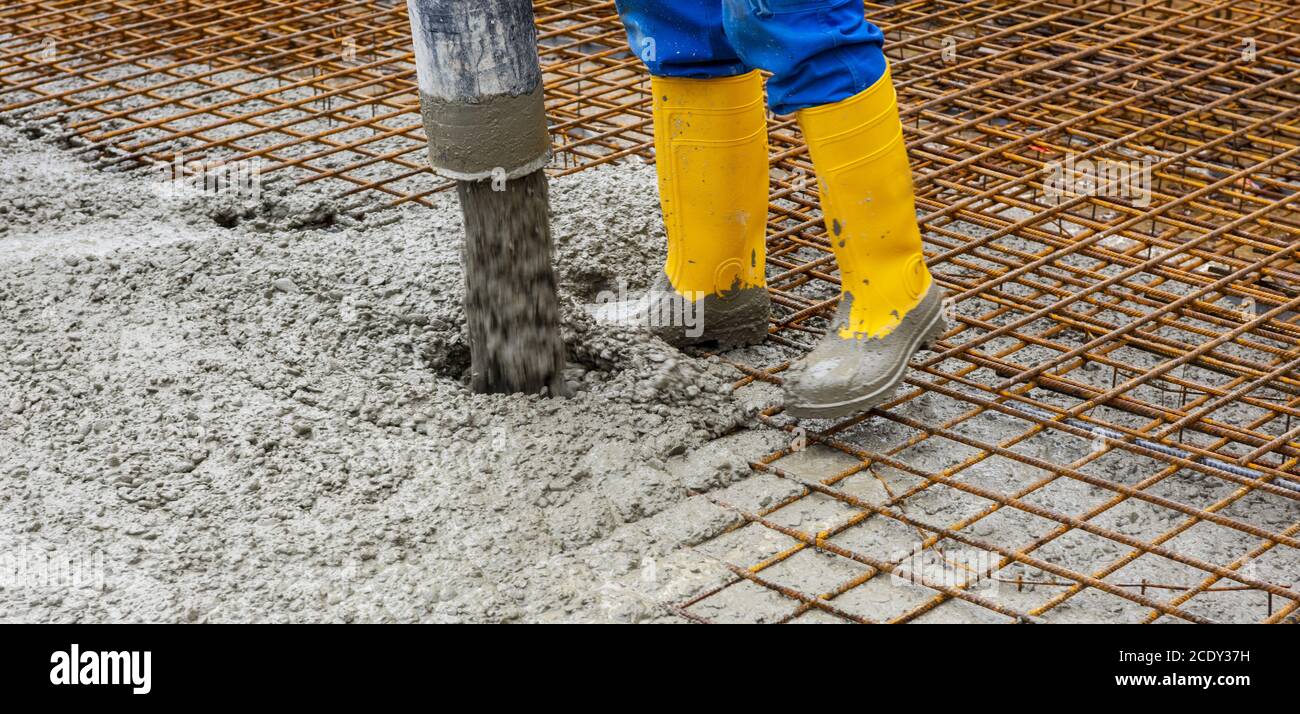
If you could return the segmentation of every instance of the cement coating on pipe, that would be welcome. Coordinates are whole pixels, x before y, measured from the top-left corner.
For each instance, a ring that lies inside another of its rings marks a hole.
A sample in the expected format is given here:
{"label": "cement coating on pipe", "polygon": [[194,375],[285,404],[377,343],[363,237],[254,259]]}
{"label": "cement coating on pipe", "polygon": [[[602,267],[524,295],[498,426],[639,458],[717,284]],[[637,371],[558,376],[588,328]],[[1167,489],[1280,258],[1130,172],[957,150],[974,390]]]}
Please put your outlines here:
{"label": "cement coating on pipe", "polygon": [[514,180],[540,169],[550,160],[550,147],[542,90],[540,86],[529,93],[517,96],[499,95],[481,98],[474,102],[449,102],[421,92],[421,112],[427,137],[430,165],[442,176],[460,181],[481,180]]}

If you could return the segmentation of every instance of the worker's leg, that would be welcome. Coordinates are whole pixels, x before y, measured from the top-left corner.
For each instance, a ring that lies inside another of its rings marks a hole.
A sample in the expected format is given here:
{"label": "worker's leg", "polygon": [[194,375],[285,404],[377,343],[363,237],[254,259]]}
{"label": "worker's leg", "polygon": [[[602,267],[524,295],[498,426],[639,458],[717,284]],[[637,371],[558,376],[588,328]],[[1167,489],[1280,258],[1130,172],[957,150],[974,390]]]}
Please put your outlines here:
{"label": "worker's leg", "polygon": [[792,114],[802,109],[829,104],[849,98],[870,87],[885,73],[887,65],[882,51],[883,35],[877,27],[866,21],[863,0],[723,0],[724,31],[729,42],[744,63],[773,73],[767,87],[770,107],[776,114]]}
{"label": "worker's leg", "polygon": [[616,0],[616,6],[627,32],[630,47],[644,63],[652,76],[701,79],[728,77],[744,74],[754,69],[743,63],[725,35],[723,27],[722,0]]}
{"label": "worker's leg", "polygon": [[[759,342],[766,336],[769,302],[765,286],[765,238],[768,186],[768,156],[762,78],[739,59],[723,33],[721,0],[618,0],[617,5],[628,31],[630,43],[652,74],[654,129],[660,195],[668,241],[668,256],[655,300],[682,303],[702,319],[702,331],[683,324],[652,325],[657,333],[678,346],[714,341],[726,346]],[[660,306],[653,314],[681,314]]]}
{"label": "worker's leg", "polygon": [[942,295],[926,267],[916,218],[912,183],[895,94],[883,53],[881,32],[865,20],[863,0],[724,0],[725,31],[744,62],[774,72],[767,89],[774,112],[796,114],[817,172],[828,239],[839,263],[842,299],[831,329],[810,355],[787,374],[786,409],[795,416],[834,417],[880,404],[900,382],[911,354],[943,333]]}

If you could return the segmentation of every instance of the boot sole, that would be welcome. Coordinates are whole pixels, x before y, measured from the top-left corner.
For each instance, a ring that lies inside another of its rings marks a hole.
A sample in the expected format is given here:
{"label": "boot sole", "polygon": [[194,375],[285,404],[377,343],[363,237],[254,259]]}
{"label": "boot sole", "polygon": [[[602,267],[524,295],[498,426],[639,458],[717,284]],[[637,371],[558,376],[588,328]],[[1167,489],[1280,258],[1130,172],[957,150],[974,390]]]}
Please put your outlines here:
{"label": "boot sole", "polygon": [[676,346],[681,347],[710,347],[720,351],[726,351],[738,348],[756,345],[764,342],[768,334],[768,327],[765,320],[764,323],[751,326],[732,328],[704,334],[697,338],[690,339]]}
{"label": "boot sole", "polygon": [[[815,404],[786,404],[784,411],[793,417],[827,419],[839,418],[871,409],[887,401],[904,378],[911,356],[921,349],[930,350],[947,328],[943,315],[942,300],[937,300],[934,312],[923,329],[917,330],[909,344],[905,358],[899,360],[888,376],[879,382],[875,389],[863,395],[842,402]],[[931,289],[939,289],[937,284]]]}

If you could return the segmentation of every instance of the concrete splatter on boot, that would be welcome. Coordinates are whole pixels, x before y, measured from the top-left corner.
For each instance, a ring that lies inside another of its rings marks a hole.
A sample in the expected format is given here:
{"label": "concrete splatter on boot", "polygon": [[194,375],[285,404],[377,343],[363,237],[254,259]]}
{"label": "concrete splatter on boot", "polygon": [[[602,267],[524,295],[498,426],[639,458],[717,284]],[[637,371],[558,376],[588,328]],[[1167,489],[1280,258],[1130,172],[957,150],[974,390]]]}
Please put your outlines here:
{"label": "concrete splatter on boot", "polygon": [[875,407],[886,401],[902,381],[911,356],[921,348],[929,349],[947,328],[941,311],[945,292],[933,282],[918,305],[904,316],[898,327],[883,337],[856,336],[846,338],[840,332],[849,325],[853,298],[851,294],[843,297],[827,334],[811,353],[791,367],[784,377],[785,409],[792,416],[804,418],[838,418]]}
{"label": "concrete splatter on boot", "polygon": [[723,351],[735,348],[761,343],[767,335],[771,300],[764,287],[740,287],[721,293],[684,296],[674,290],[666,274],[661,273],[655,284],[647,293],[625,301],[603,301],[589,308],[592,315],[602,321],[643,327],[669,344],[679,348],[690,346],[710,346]]}
{"label": "concrete splatter on boot", "polygon": [[875,83],[858,94],[838,102],[800,111],[797,115],[819,179],[821,201],[829,241],[839,267],[842,297],[833,323],[824,338],[805,359],[792,368],[785,381],[786,412],[797,417],[835,418],[873,407],[885,401],[902,380],[909,360],[916,350],[938,338],[945,329],[942,313],[943,292],[928,271],[916,215],[913,185],[893,86],[888,70]]}

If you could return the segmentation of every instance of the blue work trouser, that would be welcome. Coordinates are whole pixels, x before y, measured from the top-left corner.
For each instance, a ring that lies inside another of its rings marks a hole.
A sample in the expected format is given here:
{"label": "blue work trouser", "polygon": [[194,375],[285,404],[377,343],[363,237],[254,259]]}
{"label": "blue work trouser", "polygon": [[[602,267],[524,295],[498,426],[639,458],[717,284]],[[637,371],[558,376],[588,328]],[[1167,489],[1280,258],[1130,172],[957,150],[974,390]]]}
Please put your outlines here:
{"label": "blue work trouser", "polygon": [[866,21],[863,0],[615,0],[634,52],[644,61],[653,76],[709,78],[739,75],[757,68],[773,73],[767,86],[769,105],[774,113],[785,114],[846,99],[866,89],[884,74],[887,65],[882,51],[883,35],[877,27]]}

